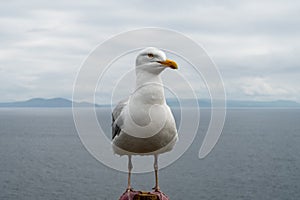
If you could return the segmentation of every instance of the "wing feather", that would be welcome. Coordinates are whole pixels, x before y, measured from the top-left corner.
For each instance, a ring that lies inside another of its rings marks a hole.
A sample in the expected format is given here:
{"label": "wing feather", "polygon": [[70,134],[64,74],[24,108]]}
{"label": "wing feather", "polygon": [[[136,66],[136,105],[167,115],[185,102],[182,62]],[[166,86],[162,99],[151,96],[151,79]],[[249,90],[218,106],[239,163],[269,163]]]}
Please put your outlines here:
{"label": "wing feather", "polygon": [[114,109],[112,113],[112,139],[113,139],[118,135],[119,135],[121,131],[121,127],[123,123],[123,119],[122,118],[121,113],[124,107],[127,105],[128,99],[127,99],[119,102]]}

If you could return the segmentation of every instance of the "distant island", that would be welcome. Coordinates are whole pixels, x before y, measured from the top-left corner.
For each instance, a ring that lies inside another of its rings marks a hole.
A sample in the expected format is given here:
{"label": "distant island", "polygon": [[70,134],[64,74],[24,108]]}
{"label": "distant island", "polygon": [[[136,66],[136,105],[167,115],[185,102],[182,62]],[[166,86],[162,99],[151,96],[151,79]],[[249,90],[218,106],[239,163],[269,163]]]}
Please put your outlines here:
{"label": "distant island", "polygon": [[[300,103],[294,101],[286,100],[266,101],[256,101],[236,100],[227,100],[225,105],[229,108],[300,108]],[[190,107],[198,103],[199,107],[211,107],[211,100],[209,99],[199,99],[195,101],[196,100],[190,99],[184,99],[179,102],[177,99],[167,99],[167,102],[170,106],[175,107],[183,106],[184,107]]]}
{"label": "distant island", "polygon": [[[73,102],[70,100],[63,98],[53,98],[49,99],[41,98],[34,98],[24,101],[8,102],[0,103],[0,107],[34,107],[57,108],[68,108],[72,107],[72,102],[77,107],[110,107],[110,104],[95,104],[87,102]],[[300,108],[300,104],[298,102],[286,100],[268,101],[253,101],[231,100],[227,100],[227,107],[230,108]],[[178,106],[187,107],[191,107],[198,103],[199,107],[207,108],[211,107],[211,101],[208,99],[200,99],[196,100],[190,99],[183,99],[179,100],[170,98],[172,99],[167,99],[168,105],[172,107],[180,107]]]}
{"label": "distant island", "polygon": [[[72,101],[64,98],[53,98],[49,99],[41,98],[33,98],[25,101],[21,101],[11,102],[0,103],[0,107],[41,107],[54,108],[72,107]],[[102,107],[101,105],[89,103],[90,102],[74,102],[74,105],[77,107]]]}

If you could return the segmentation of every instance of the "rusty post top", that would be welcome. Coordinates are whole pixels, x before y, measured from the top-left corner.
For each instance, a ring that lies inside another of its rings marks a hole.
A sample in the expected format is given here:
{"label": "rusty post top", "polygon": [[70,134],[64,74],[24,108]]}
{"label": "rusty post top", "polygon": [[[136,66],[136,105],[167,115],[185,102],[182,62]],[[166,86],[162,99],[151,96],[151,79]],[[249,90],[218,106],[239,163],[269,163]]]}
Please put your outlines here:
{"label": "rusty post top", "polygon": [[152,194],[148,192],[141,192],[143,193],[136,194],[133,199],[134,200],[159,200],[159,198],[156,194]]}
{"label": "rusty post top", "polygon": [[122,195],[119,200],[169,200],[169,198],[165,194],[160,191],[144,192],[146,191],[125,191]]}

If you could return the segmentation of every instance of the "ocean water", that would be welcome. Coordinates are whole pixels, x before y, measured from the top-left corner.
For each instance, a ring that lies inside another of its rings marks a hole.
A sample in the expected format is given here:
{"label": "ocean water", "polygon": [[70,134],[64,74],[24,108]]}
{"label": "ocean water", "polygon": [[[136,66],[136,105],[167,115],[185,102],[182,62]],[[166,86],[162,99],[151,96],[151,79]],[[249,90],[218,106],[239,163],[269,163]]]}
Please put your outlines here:
{"label": "ocean water", "polygon": [[[300,199],[300,110],[286,109],[231,109],[227,111],[227,117],[224,129],[219,141],[213,151],[203,160],[198,159],[198,152],[210,118],[209,110],[203,109],[201,113],[201,122],[197,137],[187,152],[176,162],[160,171],[160,185],[162,190],[173,200],[187,199],[191,200],[206,199],[233,200],[263,200],[295,200]],[[91,156],[82,145],[75,129],[71,109],[63,109],[25,108],[13,109],[0,109],[0,199],[7,200],[51,200],[57,199],[88,200],[117,200],[124,191],[127,183],[127,174],[106,167]],[[133,186],[137,189],[149,190],[154,184],[154,173],[133,174]],[[99,109],[97,113],[106,115],[101,122],[110,136],[110,111],[106,109]],[[178,110],[174,110],[178,122]],[[191,119],[191,123],[196,123]]]}

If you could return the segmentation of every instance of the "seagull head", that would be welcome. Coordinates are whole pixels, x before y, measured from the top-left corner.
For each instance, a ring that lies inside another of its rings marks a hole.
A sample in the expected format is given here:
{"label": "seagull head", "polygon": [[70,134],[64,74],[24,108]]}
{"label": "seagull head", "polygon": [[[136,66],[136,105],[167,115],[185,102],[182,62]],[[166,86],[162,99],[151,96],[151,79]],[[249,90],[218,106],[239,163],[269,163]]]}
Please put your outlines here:
{"label": "seagull head", "polygon": [[178,69],[178,65],[174,61],[167,59],[165,53],[162,51],[156,48],[152,47],[148,47],[140,52],[137,57],[136,60],[136,69],[149,72],[151,73],[158,74],[162,72],[163,70],[167,68]]}

